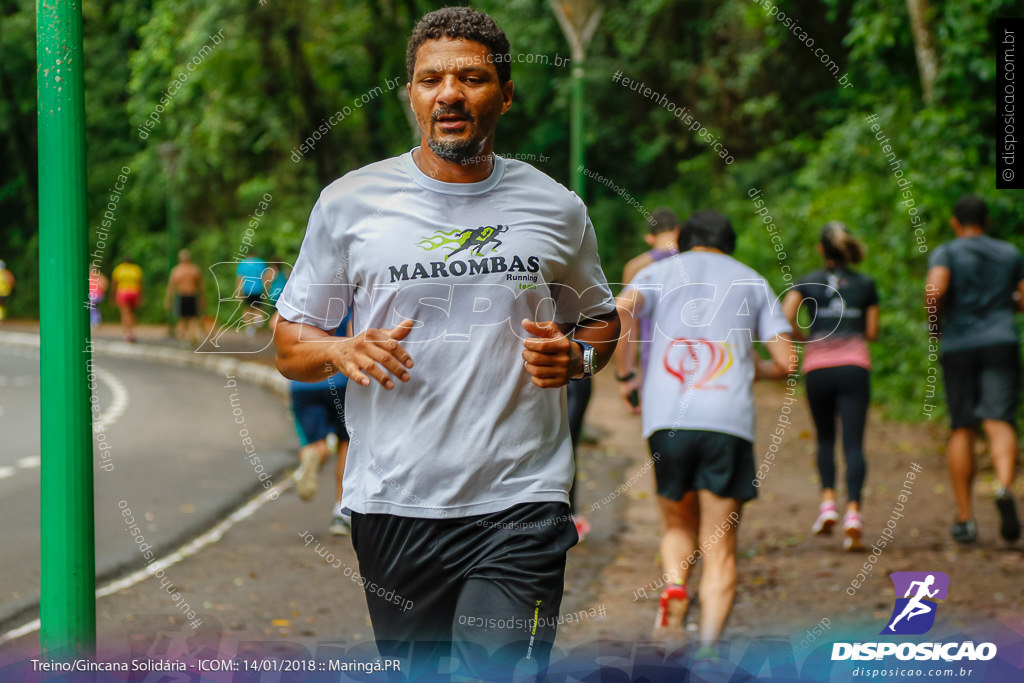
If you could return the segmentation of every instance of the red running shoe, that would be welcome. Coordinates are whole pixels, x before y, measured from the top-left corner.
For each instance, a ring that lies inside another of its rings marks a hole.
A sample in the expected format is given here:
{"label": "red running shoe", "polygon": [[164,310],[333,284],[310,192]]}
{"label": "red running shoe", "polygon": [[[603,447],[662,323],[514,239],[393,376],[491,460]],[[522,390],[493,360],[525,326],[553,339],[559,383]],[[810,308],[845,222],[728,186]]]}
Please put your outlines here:
{"label": "red running shoe", "polygon": [[684,619],[689,603],[689,597],[685,585],[672,584],[664,590],[660,597],[658,613],[655,624],[656,628],[665,628],[682,629]]}
{"label": "red running shoe", "polygon": [[591,529],[590,523],[583,516],[574,516],[573,519],[579,538],[578,542],[582,543]]}

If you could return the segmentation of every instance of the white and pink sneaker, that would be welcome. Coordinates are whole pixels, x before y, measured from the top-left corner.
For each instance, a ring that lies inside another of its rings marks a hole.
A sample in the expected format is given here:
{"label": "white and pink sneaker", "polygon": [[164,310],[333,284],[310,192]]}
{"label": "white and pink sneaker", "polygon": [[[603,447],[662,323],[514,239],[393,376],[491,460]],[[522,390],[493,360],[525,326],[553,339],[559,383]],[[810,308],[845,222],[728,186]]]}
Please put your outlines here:
{"label": "white and pink sneaker", "polygon": [[863,527],[859,512],[851,510],[846,513],[843,521],[843,525],[845,537],[843,543],[843,548],[848,551],[858,551],[864,548],[861,538],[863,530]]}
{"label": "white and pink sneaker", "polygon": [[825,501],[820,504],[818,516],[812,527],[812,532],[816,535],[831,535],[833,526],[838,522],[839,518],[838,512],[833,501]]}

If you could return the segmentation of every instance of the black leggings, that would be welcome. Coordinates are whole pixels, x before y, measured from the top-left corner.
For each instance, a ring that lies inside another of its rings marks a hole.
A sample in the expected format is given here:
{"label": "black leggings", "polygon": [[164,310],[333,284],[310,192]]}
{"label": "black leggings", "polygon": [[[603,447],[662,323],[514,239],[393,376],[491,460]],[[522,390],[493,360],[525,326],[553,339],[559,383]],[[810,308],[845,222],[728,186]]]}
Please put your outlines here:
{"label": "black leggings", "polygon": [[863,439],[870,397],[870,371],[858,366],[849,365],[811,370],[806,376],[806,386],[808,401],[817,432],[817,460],[822,488],[835,489],[835,473],[834,450],[836,435],[836,417],[842,422],[842,440],[845,459],[848,496],[850,502],[859,503],[867,469],[863,448]]}

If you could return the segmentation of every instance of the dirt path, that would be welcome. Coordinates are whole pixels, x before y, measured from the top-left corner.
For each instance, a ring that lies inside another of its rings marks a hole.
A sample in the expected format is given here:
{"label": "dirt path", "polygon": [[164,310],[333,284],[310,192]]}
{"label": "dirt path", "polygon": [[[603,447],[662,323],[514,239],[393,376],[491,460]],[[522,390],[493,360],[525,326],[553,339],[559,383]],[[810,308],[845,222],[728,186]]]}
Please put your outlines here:
{"label": "dirt path", "polygon": [[[950,592],[931,634],[940,637],[967,629],[1001,628],[1024,633],[1024,552],[1007,547],[998,537],[997,514],[990,497],[994,487],[990,460],[983,454],[976,489],[976,512],[981,540],[974,547],[958,547],[947,534],[954,511],[944,458],[945,425],[889,423],[880,410],[872,409],[866,445],[869,470],[864,495],[865,543],[871,546],[893,518],[892,537],[874,565],[866,561],[871,552],[851,553],[841,550],[841,537],[819,538],[809,532],[817,507],[818,485],[813,428],[801,387],[778,458],[765,477],[758,501],[746,506],[740,532],[739,584],[734,609],[724,635],[729,639],[774,636],[791,639],[795,646],[825,618],[832,641],[845,631],[879,632],[892,609],[894,595],[888,572],[942,570],[950,576]],[[639,419],[620,410],[611,373],[600,375],[586,421],[607,435],[582,453],[582,508],[600,504],[591,514],[597,532],[570,554],[563,614],[577,613],[583,620],[563,622],[558,639],[561,647],[601,639],[645,640],[649,635],[660,590],[648,590],[649,599],[634,602],[635,591],[658,578],[657,551],[659,526],[653,501],[654,483],[646,446],[640,435]],[[754,450],[760,466],[783,407],[783,384],[762,383],[757,386],[757,436]],[[895,509],[906,481],[911,482],[902,518]],[[866,562],[871,569],[856,587],[853,583]],[[915,462],[921,468],[910,481],[907,474]],[[695,612],[692,608],[687,622],[694,624]],[[691,575],[691,591],[700,575]],[[607,616],[592,618],[592,609]],[[836,481],[844,481],[842,466]],[[1017,495],[1024,493],[1018,478]]]}

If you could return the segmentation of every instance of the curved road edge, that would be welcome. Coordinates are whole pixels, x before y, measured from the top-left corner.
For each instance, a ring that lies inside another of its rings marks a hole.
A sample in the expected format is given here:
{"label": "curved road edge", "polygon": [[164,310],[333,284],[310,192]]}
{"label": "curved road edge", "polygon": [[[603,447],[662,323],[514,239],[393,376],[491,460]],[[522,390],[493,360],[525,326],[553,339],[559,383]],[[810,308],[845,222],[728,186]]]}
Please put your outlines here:
{"label": "curved road edge", "polygon": [[[93,351],[103,356],[144,360],[180,367],[190,366],[218,373],[222,376],[226,373],[233,373],[237,378],[259,386],[285,399],[288,394],[288,380],[281,376],[276,369],[262,363],[243,361],[221,354],[191,352],[178,349],[112,340],[92,339]],[[0,331],[0,344],[40,349],[40,339],[38,334],[16,332]]]}
{"label": "curved road edge", "polygon": [[[276,369],[261,363],[240,360],[220,354],[202,354],[177,349],[111,340],[93,339],[92,346],[94,353],[101,356],[141,360],[179,367],[193,367],[223,376],[230,373],[238,379],[268,391],[284,402],[288,396],[288,382]],[[254,482],[252,486],[245,488],[164,542],[154,547],[155,556],[162,558],[180,551],[201,537],[218,528],[226,518],[237,513],[266,491],[260,482]],[[0,636],[20,629],[38,618],[40,603],[32,599],[24,601],[8,601],[9,608],[0,604]],[[107,594],[103,592],[107,585],[144,570],[139,567],[137,562],[124,562],[96,575],[98,597]],[[5,331],[0,331],[0,345],[40,349],[39,334]],[[282,475],[294,465],[289,462],[270,473],[282,483],[271,489],[279,494],[288,488],[291,479]]]}

